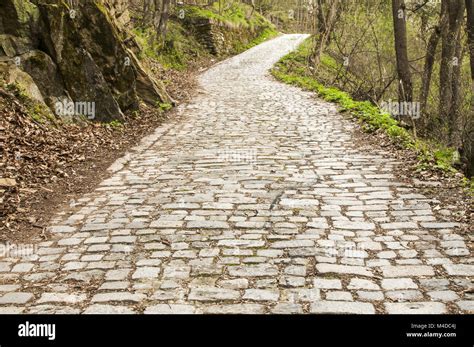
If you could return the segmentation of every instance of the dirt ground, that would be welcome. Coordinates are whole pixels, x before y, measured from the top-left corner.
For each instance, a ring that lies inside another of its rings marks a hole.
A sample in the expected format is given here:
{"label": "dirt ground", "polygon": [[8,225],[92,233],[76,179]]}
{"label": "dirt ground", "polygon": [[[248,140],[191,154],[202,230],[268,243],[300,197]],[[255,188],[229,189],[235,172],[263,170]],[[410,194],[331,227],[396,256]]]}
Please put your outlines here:
{"label": "dirt ground", "polygon": [[[140,105],[139,116],[128,114],[125,122],[121,126],[104,125],[88,122],[73,124],[67,124],[58,120],[48,125],[40,123],[27,114],[27,110],[11,92],[0,89],[0,242],[29,243],[46,239],[45,228],[49,220],[60,206],[92,190],[109,174],[106,169],[117,159],[121,157],[144,137],[149,134],[167,118],[173,116],[173,110],[165,113],[145,105]],[[164,80],[173,82],[166,87],[170,94],[178,104],[185,102],[191,98],[197,87],[196,76],[211,66],[215,61],[192,62],[186,71],[163,70],[155,71]]]}

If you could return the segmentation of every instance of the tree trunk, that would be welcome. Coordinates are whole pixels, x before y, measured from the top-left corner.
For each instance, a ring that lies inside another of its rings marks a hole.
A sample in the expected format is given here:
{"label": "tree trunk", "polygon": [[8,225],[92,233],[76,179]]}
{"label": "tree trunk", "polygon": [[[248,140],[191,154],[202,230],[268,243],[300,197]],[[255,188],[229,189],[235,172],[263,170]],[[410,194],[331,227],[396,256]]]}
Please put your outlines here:
{"label": "tree trunk", "polygon": [[422,83],[420,95],[420,111],[422,115],[424,114],[426,109],[431,83],[432,73],[436,55],[437,47],[438,47],[441,34],[446,28],[447,20],[447,16],[441,12],[439,23],[435,28],[429,39],[426,54],[424,65],[424,69],[422,79]]}
{"label": "tree trunk", "polygon": [[[467,0],[465,1],[467,12],[467,21],[468,45],[470,57],[471,75],[471,91],[474,95],[474,0]],[[467,174],[470,178],[474,176],[474,141],[473,137],[474,133],[474,124],[471,123],[468,127],[466,136],[466,140],[463,147],[466,154],[467,164],[468,168],[467,170]],[[474,112],[474,97],[472,97],[470,106],[471,118]]]}
{"label": "tree trunk", "polygon": [[154,0],[154,4],[153,23],[156,31],[157,33],[157,37],[159,34],[159,28],[161,15],[162,5],[162,0]]}
{"label": "tree trunk", "polygon": [[323,52],[327,45],[332,31],[337,19],[337,13],[339,6],[340,0],[332,0],[329,8],[326,15],[324,15],[324,9],[322,0],[318,0],[318,32],[315,36],[316,42],[315,48],[310,58],[310,62],[316,70],[319,66]]}
{"label": "tree trunk", "polygon": [[162,0],[162,3],[161,14],[158,29],[158,35],[162,37],[164,39],[166,38],[167,24],[169,16],[169,14],[170,0]]}
{"label": "tree trunk", "polygon": [[457,148],[462,148],[462,131],[460,122],[461,100],[461,87],[460,83],[461,79],[461,69],[463,61],[463,54],[464,56],[463,48],[461,40],[461,32],[459,31],[455,49],[455,56],[458,60],[457,64],[453,66],[453,73],[451,82],[452,88],[452,96],[451,109],[449,113],[450,130],[450,134],[451,144]]}
{"label": "tree trunk", "polygon": [[470,57],[471,77],[471,78],[474,83],[474,0],[465,0],[467,12],[467,25],[468,41]]}
{"label": "tree trunk", "polygon": [[247,15],[247,19],[250,19],[253,15],[255,11],[256,7],[255,2],[255,0],[247,0],[243,2],[250,6],[251,6],[252,9],[249,15]]}
{"label": "tree trunk", "polygon": [[144,0],[143,5],[143,17],[142,24],[144,27],[148,25],[150,22],[152,18],[153,10],[152,8],[154,3],[154,0]]}
{"label": "tree trunk", "polygon": [[394,28],[395,46],[397,65],[397,70],[399,81],[399,102],[411,102],[413,98],[413,88],[408,57],[407,44],[406,13],[405,0],[392,0],[392,5]]}
{"label": "tree trunk", "polygon": [[454,67],[460,64],[460,57],[456,56],[462,21],[464,13],[464,2],[457,0],[443,0],[442,5],[442,9],[443,15],[447,15],[448,19],[448,23],[446,28],[442,33],[442,55],[440,71],[440,98],[439,102],[440,114],[443,122],[448,130],[449,145],[458,147],[457,138],[459,129],[457,129],[457,110],[453,114],[453,108],[456,104],[454,83],[459,83],[459,81],[454,81],[455,75],[455,71]]}

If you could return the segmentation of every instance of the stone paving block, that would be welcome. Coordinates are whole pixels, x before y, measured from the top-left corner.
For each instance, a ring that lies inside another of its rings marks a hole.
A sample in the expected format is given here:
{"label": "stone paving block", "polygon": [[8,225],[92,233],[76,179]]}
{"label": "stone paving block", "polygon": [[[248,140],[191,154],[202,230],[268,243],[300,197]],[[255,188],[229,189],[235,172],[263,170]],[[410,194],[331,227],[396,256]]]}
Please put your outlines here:
{"label": "stone paving block", "polygon": [[274,290],[252,289],[247,289],[244,294],[242,298],[245,300],[258,301],[278,301],[280,294],[278,291]]}
{"label": "stone paving block", "polygon": [[316,278],[313,283],[314,287],[314,288],[323,289],[342,289],[342,284],[340,280],[336,279],[332,279]]}
{"label": "stone paving block", "polygon": [[376,301],[380,301],[384,300],[384,296],[383,292],[379,291],[357,291],[357,295],[359,300],[364,301],[372,302]]}
{"label": "stone paving block", "polygon": [[138,293],[122,292],[111,292],[109,293],[100,293],[93,296],[91,300],[93,303],[102,302],[135,302],[137,303],[145,299],[147,297],[143,294]]}
{"label": "stone paving block", "polygon": [[394,301],[418,301],[424,298],[421,292],[417,290],[398,290],[396,291],[387,291],[385,294],[386,297]]}
{"label": "stone paving block", "polygon": [[25,310],[26,309],[22,307],[10,306],[0,306],[0,315],[17,315],[23,313]]}
{"label": "stone paving block", "polygon": [[340,291],[330,291],[326,293],[326,300],[333,301],[353,301],[353,298],[351,293],[350,292]]}
{"label": "stone paving block", "polygon": [[382,287],[387,290],[409,289],[417,289],[418,285],[410,278],[396,278],[394,279],[383,279],[382,282]]}
{"label": "stone paving block", "polygon": [[28,272],[34,267],[34,264],[32,263],[19,263],[14,266],[11,271],[14,272],[19,272],[23,273]]}
{"label": "stone paving block", "polygon": [[187,228],[194,229],[227,229],[229,228],[229,224],[227,222],[219,221],[192,221],[187,223]]}
{"label": "stone paving block", "polygon": [[427,293],[430,298],[434,301],[439,301],[446,302],[455,301],[459,299],[459,296],[453,291],[449,290],[446,290],[442,291],[432,291]]}
{"label": "stone paving block", "polygon": [[144,313],[147,314],[191,314],[195,313],[195,310],[194,306],[182,304],[157,304],[159,305],[150,306],[145,309]]}
{"label": "stone paving block", "polygon": [[233,300],[237,300],[240,296],[240,292],[236,290],[226,289],[214,287],[202,287],[198,288],[192,288],[189,295],[189,301],[218,301]]}
{"label": "stone paving block", "polygon": [[130,314],[137,313],[132,309],[130,308],[125,306],[109,305],[98,304],[94,304],[86,308],[83,313],[86,314]]}
{"label": "stone paving block", "polygon": [[242,248],[260,248],[264,246],[265,245],[265,241],[252,240],[234,239],[230,239],[228,240],[220,240],[217,245],[218,246],[235,248],[233,247]]}
{"label": "stone paving block", "polygon": [[352,278],[354,279],[351,279],[349,284],[347,288],[350,290],[358,289],[369,290],[380,290],[380,289],[379,285],[369,280],[356,278]]}
{"label": "stone paving block", "polygon": [[77,304],[82,302],[86,300],[87,296],[84,294],[77,294],[57,293],[43,293],[37,302],[38,303],[60,303]]}
{"label": "stone paving block", "polygon": [[474,275],[474,265],[468,264],[445,264],[447,265],[443,265],[443,266],[448,274],[452,276],[468,276],[473,277]]}
{"label": "stone paving block", "polygon": [[279,303],[276,305],[271,309],[271,313],[276,314],[303,314],[303,309],[302,305],[293,303],[286,303],[282,302],[284,303]]}
{"label": "stone paving block", "polygon": [[382,267],[382,271],[384,276],[389,277],[409,277],[430,276],[434,276],[434,269],[430,266],[421,265],[417,266],[408,265],[406,266],[390,266]]}
{"label": "stone paving block", "polygon": [[468,313],[473,314],[474,312],[474,300],[464,300],[456,302],[457,306],[462,310]]}
{"label": "stone paving block", "polygon": [[33,299],[33,294],[31,293],[19,292],[9,292],[0,297],[0,305],[11,304],[18,304],[16,305],[24,304]]}
{"label": "stone paving block", "polygon": [[339,265],[335,264],[321,264],[316,264],[316,268],[319,273],[328,273],[347,274],[364,276],[369,277],[373,277],[373,273],[368,269],[364,267],[360,266]]}
{"label": "stone paving block", "polygon": [[314,246],[314,242],[310,240],[293,240],[289,241],[277,241],[271,244],[271,248],[282,249],[293,248],[310,247]]}
{"label": "stone paving block", "polygon": [[206,314],[261,314],[265,313],[265,306],[258,304],[247,304],[234,304],[220,305],[216,305],[201,307],[201,310]]}
{"label": "stone paving block", "polygon": [[48,315],[52,314],[63,315],[75,315],[79,314],[81,310],[78,308],[73,307],[69,306],[55,304],[53,305],[49,305],[45,304],[43,305],[39,305],[31,306],[27,309],[27,313],[30,314],[39,314]]}
{"label": "stone paving block", "polygon": [[375,314],[375,307],[370,303],[358,302],[332,301],[322,301],[311,304],[310,311],[311,313],[324,314],[329,314],[327,313],[336,314]]}
{"label": "stone paving block", "polygon": [[278,275],[278,269],[275,265],[262,264],[264,265],[259,265],[237,266],[232,266],[228,267],[228,271],[230,276],[237,277],[272,277]]}
{"label": "stone paving block", "polygon": [[385,308],[388,314],[443,314],[447,313],[447,309],[444,303],[437,302],[405,302],[401,303],[385,303]]}
{"label": "stone paving block", "polygon": [[334,227],[338,229],[360,230],[374,230],[375,228],[375,224],[371,223],[363,222],[357,222],[341,221],[338,221],[334,222]]}

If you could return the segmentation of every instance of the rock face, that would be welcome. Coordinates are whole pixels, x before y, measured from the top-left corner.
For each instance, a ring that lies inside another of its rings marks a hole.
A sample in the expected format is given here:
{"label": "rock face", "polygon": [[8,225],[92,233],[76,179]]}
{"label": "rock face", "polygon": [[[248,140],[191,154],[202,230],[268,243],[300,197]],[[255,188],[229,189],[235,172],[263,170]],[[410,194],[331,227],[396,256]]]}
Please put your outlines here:
{"label": "rock face", "polygon": [[[32,82],[23,76],[21,85],[26,93],[38,100],[42,100],[57,114],[57,102],[94,103],[96,120],[107,121],[123,118],[123,111],[136,108],[140,100],[155,105],[159,102],[170,102],[170,98],[161,84],[148,75],[130,48],[138,46],[126,34],[130,19],[127,8],[127,2],[123,0],[70,1],[54,0],[3,0],[0,4],[0,71],[4,72],[0,77],[6,83],[11,83],[12,76],[19,75],[15,70],[19,69],[32,78]],[[38,98],[38,89],[41,94]]]}
{"label": "rock face", "polygon": [[124,27],[122,28],[127,28],[129,25],[131,20],[130,15],[128,8],[129,5],[128,0],[106,0],[105,3],[108,9],[110,14],[115,20],[118,25]]}

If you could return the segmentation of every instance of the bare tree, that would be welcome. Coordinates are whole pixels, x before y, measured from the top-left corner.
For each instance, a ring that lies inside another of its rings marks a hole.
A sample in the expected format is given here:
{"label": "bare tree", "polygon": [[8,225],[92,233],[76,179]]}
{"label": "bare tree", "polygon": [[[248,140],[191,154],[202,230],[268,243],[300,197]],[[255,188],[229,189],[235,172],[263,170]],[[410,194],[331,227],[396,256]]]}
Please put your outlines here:
{"label": "bare tree", "polygon": [[158,27],[158,35],[165,39],[166,36],[168,19],[169,19],[170,4],[170,0],[162,0],[162,4],[161,11],[160,19]]}
{"label": "bare tree", "polygon": [[160,32],[159,29],[161,17],[162,3],[163,0],[153,0],[154,2],[153,22],[154,24],[155,30],[157,34],[158,37]]}
{"label": "bare tree", "polygon": [[408,56],[406,20],[407,18],[405,0],[392,0],[392,7],[394,28],[395,46],[397,65],[397,71],[399,79],[399,101],[412,101],[413,97],[413,88]]}
{"label": "bare tree", "polygon": [[429,94],[433,70],[434,65],[436,57],[436,54],[441,34],[445,29],[447,22],[447,16],[446,12],[441,11],[440,16],[439,23],[435,26],[431,35],[429,39],[426,53],[421,85],[420,99],[421,109],[421,113],[424,113],[426,109],[428,96]]}
{"label": "bare tree", "polygon": [[[317,10],[318,24],[317,26],[318,30],[317,34],[315,36],[316,44],[313,53],[310,58],[312,66],[317,69],[319,65],[321,60],[322,54],[328,43],[335,24],[337,19],[337,12],[340,4],[340,0],[334,0],[328,1],[331,3],[324,6],[327,2],[323,0],[318,0],[318,6]],[[325,12],[325,7],[327,8]]]}
{"label": "bare tree", "polygon": [[142,24],[143,26],[147,26],[150,22],[152,19],[153,14],[154,16],[154,0],[144,0],[143,3],[143,13]]}
{"label": "bare tree", "polygon": [[468,45],[470,56],[471,78],[473,82],[473,88],[474,86],[474,0],[465,0],[466,7],[467,11],[467,19],[466,26],[467,24],[468,41]]}
{"label": "bare tree", "polygon": [[458,137],[459,133],[458,124],[458,110],[457,105],[458,89],[457,85],[459,81],[455,79],[456,73],[455,67],[459,66],[461,57],[456,55],[460,52],[459,48],[460,32],[462,26],[462,22],[464,14],[464,2],[457,0],[443,0],[442,5],[442,11],[448,18],[448,23],[445,30],[442,33],[442,54],[440,70],[440,96],[439,105],[441,118],[448,128],[449,144],[458,147],[460,146]]}

